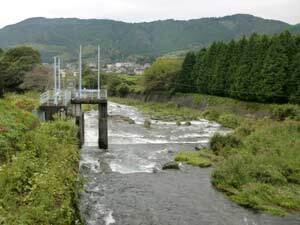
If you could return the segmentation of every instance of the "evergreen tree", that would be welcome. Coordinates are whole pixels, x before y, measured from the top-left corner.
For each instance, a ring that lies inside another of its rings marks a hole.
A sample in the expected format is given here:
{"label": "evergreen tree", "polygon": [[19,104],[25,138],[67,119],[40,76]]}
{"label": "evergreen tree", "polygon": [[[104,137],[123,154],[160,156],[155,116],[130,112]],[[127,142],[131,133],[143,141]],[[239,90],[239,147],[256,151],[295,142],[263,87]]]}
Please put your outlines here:
{"label": "evergreen tree", "polygon": [[287,93],[285,92],[285,88],[287,80],[288,64],[288,58],[284,52],[284,48],[280,44],[279,42],[274,42],[267,52],[267,56],[264,62],[262,70],[262,75],[263,79],[260,84],[259,97],[261,101],[270,102],[283,102],[287,100]]}
{"label": "evergreen tree", "polygon": [[248,82],[249,82],[245,76],[245,74],[248,74],[250,69],[247,60],[248,58],[246,50],[248,43],[246,37],[243,37],[237,44],[237,52],[236,50],[237,58],[237,64],[236,69],[233,74],[233,81],[230,92],[231,92],[231,96],[235,98],[244,99],[241,97],[245,97],[245,96],[247,92]]}
{"label": "evergreen tree", "polygon": [[227,62],[227,56],[226,58],[227,46],[223,43],[218,43],[218,53],[217,59],[214,66],[211,81],[210,79],[211,86],[210,84],[212,94],[220,96],[224,96],[225,88],[225,82],[227,67],[228,69]]}
{"label": "evergreen tree", "polygon": [[290,101],[294,103],[300,104],[300,51],[294,58],[292,65],[293,65],[293,69],[290,81],[289,80],[290,90],[289,94],[290,96]]}
{"label": "evergreen tree", "polygon": [[206,93],[208,92],[207,86],[207,82],[208,78],[206,71],[207,67],[207,53],[206,49],[201,49],[196,58],[196,62],[193,68],[192,75],[192,76],[196,83],[196,87],[198,92],[207,94]]}
{"label": "evergreen tree", "polygon": [[176,90],[183,93],[192,92],[196,91],[195,84],[192,74],[193,68],[196,62],[196,58],[195,53],[191,52],[189,52],[186,56],[182,65],[182,69],[180,73],[178,75],[176,83]]}

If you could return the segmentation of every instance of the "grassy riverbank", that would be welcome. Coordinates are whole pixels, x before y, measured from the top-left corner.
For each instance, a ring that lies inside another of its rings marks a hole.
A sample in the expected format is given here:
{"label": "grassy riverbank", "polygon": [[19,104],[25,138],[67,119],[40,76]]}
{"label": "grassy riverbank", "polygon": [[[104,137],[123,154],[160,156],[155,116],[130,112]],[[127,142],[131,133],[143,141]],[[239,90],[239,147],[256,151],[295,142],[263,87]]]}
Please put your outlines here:
{"label": "grassy riverbank", "polygon": [[212,175],[212,182],[215,187],[222,191],[234,201],[243,206],[268,212],[275,215],[284,215],[290,212],[300,212],[300,123],[300,107],[295,105],[272,105],[241,102],[227,98],[187,95],[185,96],[198,100],[198,104],[207,106],[202,111],[172,103],[171,104],[147,102],[130,99],[112,98],[113,101],[133,106],[148,114],[153,118],[178,121],[183,121],[202,118],[216,121],[227,127],[233,128],[234,132],[226,136],[216,135],[212,138],[209,148],[199,152],[191,151],[184,151],[175,156],[176,161],[182,161],[195,166],[204,167],[214,164],[214,171]]}
{"label": "grassy riverbank", "polygon": [[186,120],[196,120],[202,117],[202,113],[199,110],[193,109],[186,107],[178,107],[176,104],[172,103],[167,104],[161,103],[150,102],[146,102],[139,100],[128,98],[111,97],[110,100],[118,103],[136,107],[143,112],[151,116],[152,119],[163,120],[167,121]]}
{"label": "grassy riverbank", "polygon": [[25,96],[15,96],[11,95],[4,99],[0,100],[0,142],[1,148],[0,191],[0,224],[8,225],[19,224],[59,224],[63,225],[72,224],[80,224],[80,219],[77,207],[77,194],[80,186],[78,180],[78,174],[79,154],[76,135],[77,135],[77,129],[73,122],[68,120],[59,120],[49,123],[40,123],[34,115],[30,112],[35,106],[37,101],[35,97]]}

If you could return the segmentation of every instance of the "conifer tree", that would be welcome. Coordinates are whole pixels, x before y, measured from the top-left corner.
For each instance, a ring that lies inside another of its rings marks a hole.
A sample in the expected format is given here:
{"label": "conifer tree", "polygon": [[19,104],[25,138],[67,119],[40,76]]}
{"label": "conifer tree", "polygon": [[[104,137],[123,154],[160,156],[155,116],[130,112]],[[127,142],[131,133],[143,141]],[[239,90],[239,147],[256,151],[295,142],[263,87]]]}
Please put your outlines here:
{"label": "conifer tree", "polygon": [[280,44],[279,42],[274,42],[267,52],[267,55],[263,65],[262,72],[262,76],[263,78],[260,84],[259,96],[261,101],[270,102],[282,102],[286,101],[287,95],[284,88],[285,88],[287,80],[288,64],[288,58],[284,52],[284,48]]}
{"label": "conifer tree", "polygon": [[184,93],[197,91],[193,88],[195,85],[192,75],[193,68],[196,62],[196,57],[194,53],[193,52],[189,52],[186,56],[183,63],[181,72],[178,75],[176,86],[176,90]]}
{"label": "conifer tree", "polygon": [[292,65],[293,65],[293,68],[290,81],[289,80],[290,90],[289,94],[290,96],[290,100],[293,104],[294,103],[300,104],[300,51],[294,58]]}

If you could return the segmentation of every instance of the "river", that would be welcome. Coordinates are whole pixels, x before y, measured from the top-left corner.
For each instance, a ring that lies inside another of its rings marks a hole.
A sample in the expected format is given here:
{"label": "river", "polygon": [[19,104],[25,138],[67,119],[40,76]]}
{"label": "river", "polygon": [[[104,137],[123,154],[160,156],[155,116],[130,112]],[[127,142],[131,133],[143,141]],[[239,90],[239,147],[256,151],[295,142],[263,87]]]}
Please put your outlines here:
{"label": "river", "polygon": [[[216,123],[203,120],[199,121],[193,121],[191,126],[178,126],[172,122],[153,121],[150,129],[144,128],[143,123],[148,118],[133,107],[110,103],[108,109],[110,117],[108,122],[109,128],[109,148],[107,152],[100,150],[96,147],[98,134],[97,123],[97,111],[92,111],[85,114],[85,143],[81,151],[80,170],[86,181],[80,203],[81,214],[87,225],[108,225],[112,224],[121,225],[284,225],[300,225],[300,216],[276,217],[261,213],[256,213],[251,210],[241,207],[227,199],[225,195],[212,187],[210,180],[211,168],[201,169],[182,164],[179,171],[170,170],[166,171],[160,170],[163,164],[172,160],[176,152],[184,150],[190,150],[207,145],[211,136],[217,132],[229,132]],[[134,120],[136,124],[130,124],[119,116],[129,117]]]}

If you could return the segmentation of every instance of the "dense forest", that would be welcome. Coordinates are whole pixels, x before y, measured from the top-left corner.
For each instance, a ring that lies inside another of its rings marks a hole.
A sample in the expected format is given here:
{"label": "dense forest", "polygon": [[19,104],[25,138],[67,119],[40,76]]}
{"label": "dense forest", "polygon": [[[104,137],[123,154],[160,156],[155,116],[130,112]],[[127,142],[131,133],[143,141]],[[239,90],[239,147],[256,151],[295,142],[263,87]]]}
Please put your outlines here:
{"label": "dense forest", "polygon": [[230,43],[218,42],[213,43],[210,47],[201,49],[198,53],[191,52],[187,54],[183,63],[181,72],[179,72],[175,79],[174,84],[176,92],[181,92],[185,93],[189,92],[229,97],[249,101],[285,103],[284,102],[300,103],[300,36],[293,36],[288,31],[271,37],[254,34],[248,38],[244,37],[238,41],[232,40]]}

